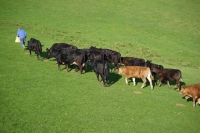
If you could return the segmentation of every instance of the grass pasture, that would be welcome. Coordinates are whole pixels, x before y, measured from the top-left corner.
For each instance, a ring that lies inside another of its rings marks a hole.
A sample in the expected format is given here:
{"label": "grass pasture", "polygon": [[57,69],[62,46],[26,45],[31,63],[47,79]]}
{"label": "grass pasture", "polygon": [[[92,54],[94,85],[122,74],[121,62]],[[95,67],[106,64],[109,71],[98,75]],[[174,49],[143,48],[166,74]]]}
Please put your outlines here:
{"label": "grass pasture", "polygon": [[167,132],[176,133],[198,132],[198,128],[200,119],[200,105],[193,108],[191,100],[187,102],[177,90],[169,89],[166,85],[161,87],[155,86],[154,90],[151,90],[149,84],[144,89],[140,89],[142,83],[139,79],[136,87],[131,84],[126,86],[123,76],[113,72],[109,74],[109,87],[103,87],[102,83],[98,83],[94,73],[90,71],[80,75],[79,72],[66,72],[63,65],[61,71],[58,71],[54,59],[46,60],[42,61],[37,59],[35,53],[30,57],[28,51],[23,51],[19,44],[14,42],[18,26],[22,26],[28,33],[27,41],[32,37],[40,40],[43,46],[43,57],[45,57],[45,49],[50,47],[54,42],[64,42],[73,44],[80,48],[87,48],[94,46],[113,49],[118,51],[124,56],[132,56],[152,60],[153,63],[161,64],[165,67],[181,69],[183,78],[182,84],[194,84],[200,82],[200,63],[199,59],[200,55],[199,48],[200,50],[200,2],[197,0],[188,1],[184,0],[175,1],[171,0],[166,1],[162,0],[147,1],[133,0],[119,0],[111,1],[103,0],[99,1],[89,0],[75,0],[71,1],[61,0],[57,1],[49,0],[18,0],[17,2],[13,0],[1,0],[0,5],[0,33],[1,31],[0,59],[0,132],[5,133],[15,132],[19,133],[36,132],[85,132],[100,132],[105,133],[110,132],[114,133],[119,132]]}

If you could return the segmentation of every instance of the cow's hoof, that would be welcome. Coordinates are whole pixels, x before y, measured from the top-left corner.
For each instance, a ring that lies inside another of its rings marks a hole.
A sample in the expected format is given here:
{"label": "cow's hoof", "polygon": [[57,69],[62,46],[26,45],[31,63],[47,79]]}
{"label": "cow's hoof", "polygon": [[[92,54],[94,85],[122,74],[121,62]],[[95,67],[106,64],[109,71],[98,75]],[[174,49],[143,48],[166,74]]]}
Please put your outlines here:
{"label": "cow's hoof", "polygon": [[105,84],[104,87],[108,87],[108,84]]}

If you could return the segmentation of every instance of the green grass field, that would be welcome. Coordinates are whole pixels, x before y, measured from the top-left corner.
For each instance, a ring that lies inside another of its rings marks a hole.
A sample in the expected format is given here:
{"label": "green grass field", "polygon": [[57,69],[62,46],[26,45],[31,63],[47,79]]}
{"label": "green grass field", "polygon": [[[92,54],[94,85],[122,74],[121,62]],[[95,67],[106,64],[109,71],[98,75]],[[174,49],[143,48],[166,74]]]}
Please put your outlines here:
{"label": "green grass field", "polygon": [[151,90],[149,84],[144,89],[140,89],[142,82],[138,80],[137,86],[129,85],[125,85],[124,76],[113,72],[109,73],[109,87],[103,87],[102,83],[97,82],[94,72],[88,72],[81,74],[73,70],[67,73],[62,65],[62,71],[58,71],[54,59],[46,60],[42,61],[37,59],[35,54],[29,57],[29,51],[23,51],[19,44],[14,42],[18,25],[26,30],[28,34],[27,41],[32,37],[40,40],[43,46],[43,56],[45,56],[46,48],[50,48],[53,43],[60,42],[65,42],[75,45],[79,48],[87,48],[93,46],[112,49],[118,51],[124,56],[130,56],[142,58],[146,60],[152,60],[153,63],[160,64],[167,68],[181,69],[183,80],[181,83],[186,85],[195,84],[200,82],[200,7],[200,1],[196,0],[190,1],[186,0],[172,1],[156,0],[152,1],[130,0],[125,1],[121,0],[110,1],[104,0],[99,1],[89,0],[75,0],[71,1],[61,0],[57,1],[49,0],[20,0],[16,1],[12,0],[2,0],[0,3],[0,33],[1,31],[0,59],[0,133],[9,133],[13,132],[20,133],[38,132],[42,133],[49,132],[95,132],[108,133],[154,132],[158,133],[165,132],[178,133],[199,132],[198,128],[200,119],[200,106],[192,107],[192,101],[186,101],[180,93],[172,88],[170,90],[166,85],[161,87],[155,86],[154,90]]}

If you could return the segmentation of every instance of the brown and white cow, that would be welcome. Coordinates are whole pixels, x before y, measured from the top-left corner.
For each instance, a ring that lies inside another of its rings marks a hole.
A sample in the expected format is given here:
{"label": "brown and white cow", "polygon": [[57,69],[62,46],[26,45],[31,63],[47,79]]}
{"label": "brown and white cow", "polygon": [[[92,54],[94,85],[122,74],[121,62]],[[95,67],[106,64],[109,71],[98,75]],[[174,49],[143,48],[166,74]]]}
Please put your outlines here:
{"label": "brown and white cow", "polygon": [[135,80],[135,78],[141,78],[143,82],[142,86],[140,87],[143,88],[146,83],[146,77],[150,83],[151,88],[153,91],[153,87],[152,83],[153,77],[151,73],[150,68],[146,67],[136,66],[124,66],[123,68],[123,66],[119,68],[118,74],[125,74],[125,81],[127,85],[128,83],[128,79],[131,78],[132,78],[134,87],[136,85]]}
{"label": "brown and white cow", "polygon": [[180,93],[184,95],[185,97],[185,99],[187,99],[191,97],[193,100],[193,107],[198,104],[200,104],[200,83],[198,84],[196,84],[185,86],[184,85],[180,91]]}

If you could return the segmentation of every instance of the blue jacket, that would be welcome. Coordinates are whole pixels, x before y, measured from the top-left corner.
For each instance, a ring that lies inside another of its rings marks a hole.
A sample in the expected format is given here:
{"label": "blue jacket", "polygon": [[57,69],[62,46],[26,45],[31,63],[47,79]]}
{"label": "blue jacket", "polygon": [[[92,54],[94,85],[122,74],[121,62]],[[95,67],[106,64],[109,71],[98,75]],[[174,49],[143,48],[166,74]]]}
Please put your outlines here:
{"label": "blue jacket", "polygon": [[19,29],[17,33],[17,36],[21,38],[26,38],[27,34],[26,34],[25,30],[21,29]]}

